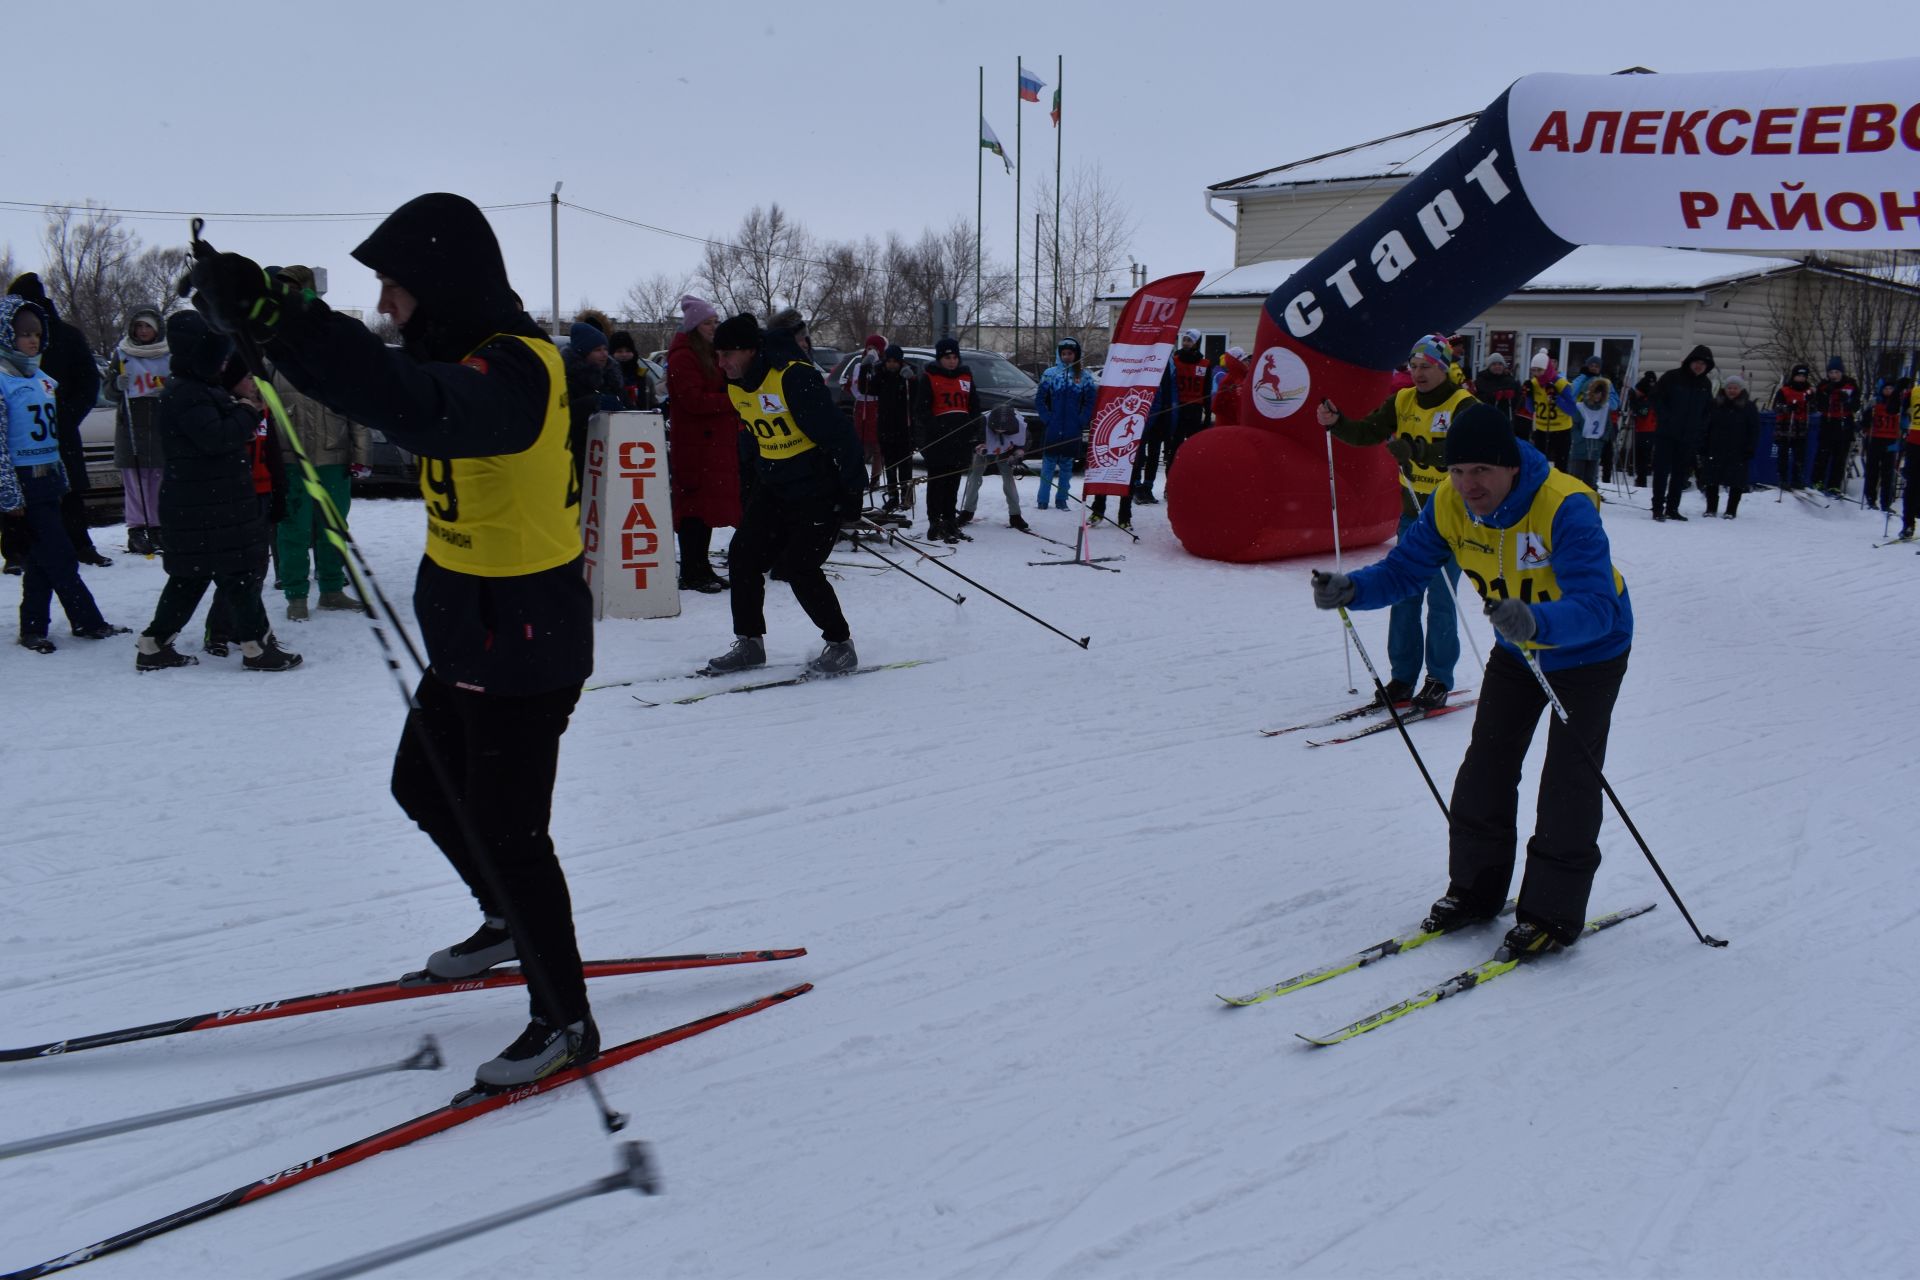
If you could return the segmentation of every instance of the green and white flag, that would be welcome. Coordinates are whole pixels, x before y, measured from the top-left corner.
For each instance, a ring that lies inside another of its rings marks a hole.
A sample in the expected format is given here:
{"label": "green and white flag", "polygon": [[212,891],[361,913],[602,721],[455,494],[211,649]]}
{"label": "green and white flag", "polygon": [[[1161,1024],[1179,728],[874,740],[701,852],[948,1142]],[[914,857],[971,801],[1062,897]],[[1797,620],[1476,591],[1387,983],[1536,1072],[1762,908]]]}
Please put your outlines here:
{"label": "green and white flag", "polygon": [[1008,174],[1013,172],[1012,162],[1007,156],[1002,145],[983,115],[980,122],[980,146],[1001,158]]}

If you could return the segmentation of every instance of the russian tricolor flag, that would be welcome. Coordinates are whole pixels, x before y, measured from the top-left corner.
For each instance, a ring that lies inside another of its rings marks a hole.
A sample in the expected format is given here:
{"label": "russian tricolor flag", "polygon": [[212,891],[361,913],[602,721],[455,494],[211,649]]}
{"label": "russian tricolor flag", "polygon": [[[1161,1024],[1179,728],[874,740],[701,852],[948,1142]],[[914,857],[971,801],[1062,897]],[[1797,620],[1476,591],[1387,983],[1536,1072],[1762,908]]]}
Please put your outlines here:
{"label": "russian tricolor flag", "polygon": [[1038,103],[1040,90],[1044,87],[1044,82],[1032,73],[1023,68],[1019,73],[1019,96],[1022,101]]}

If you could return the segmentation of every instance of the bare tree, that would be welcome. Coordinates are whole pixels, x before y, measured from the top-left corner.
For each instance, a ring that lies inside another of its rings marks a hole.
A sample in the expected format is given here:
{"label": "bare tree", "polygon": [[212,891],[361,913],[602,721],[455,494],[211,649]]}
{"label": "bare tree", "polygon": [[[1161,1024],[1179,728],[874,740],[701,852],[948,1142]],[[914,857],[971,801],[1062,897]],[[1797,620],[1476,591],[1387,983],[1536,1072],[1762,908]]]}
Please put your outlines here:
{"label": "bare tree", "polygon": [[1061,191],[1058,263],[1051,262],[1054,228],[1051,182],[1043,183],[1038,202],[1041,212],[1042,273],[1040,282],[1042,319],[1051,325],[1052,292],[1057,286],[1059,301],[1059,327],[1062,336],[1074,336],[1084,344],[1105,339],[1104,328],[1099,323],[1104,307],[1098,300],[1119,290],[1137,222],[1098,163],[1079,166],[1067,179]]}
{"label": "bare tree", "polygon": [[154,246],[142,250],[129,260],[118,295],[118,322],[123,325],[132,312],[144,308],[151,308],[164,314],[178,302],[178,285],[191,264],[188,252],[184,246]]}
{"label": "bare tree", "polygon": [[10,244],[0,247],[0,288],[12,281],[19,273],[15,262]]}
{"label": "bare tree", "polygon": [[1920,255],[1905,251],[1884,251],[1874,254],[1849,253],[1846,266],[1829,263],[1816,255],[1808,259],[1810,270],[1799,275],[1797,288],[1776,290],[1770,297],[1765,332],[1757,336],[1755,354],[1776,363],[1782,374],[1796,364],[1809,362],[1817,371],[1825,357],[1838,355],[1864,384],[1910,371],[1920,347]]}
{"label": "bare tree", "polygon": [[782,307],[795,307],[808,317],[813,311],[821,273],[812,236],[775,202],[764,209],[756,205],[742,220],[732,239],[709,241],[698,275],[710,298],[729,312],[751,311],[763,320]]}
{"label": "bare tree", "polygon": [[657,272],[636,282],[629,289],[625,299],[630,329],[642,354],[666,347],[677,330],[680,299],[693,289],[692,275]]}
{"label": "bare tree", "polygon": [[70,207],[49,208],[42,238],[47,260],[42,279],[54,303],[66,320],[79,328],[96,351],[107,349],[117,340],[129,265],[138,252],[138,237],[124,228],[117,217],[88,204],[80,211]]}

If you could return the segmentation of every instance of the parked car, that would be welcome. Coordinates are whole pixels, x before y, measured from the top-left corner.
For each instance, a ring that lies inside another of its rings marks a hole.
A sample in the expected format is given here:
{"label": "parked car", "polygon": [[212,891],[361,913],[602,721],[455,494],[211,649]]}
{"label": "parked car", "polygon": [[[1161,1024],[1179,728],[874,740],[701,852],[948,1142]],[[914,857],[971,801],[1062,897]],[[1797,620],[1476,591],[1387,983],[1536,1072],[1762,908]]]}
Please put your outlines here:
{"label": "parked car", "polygon": [[[1040,427],[1034,407],[1038,384],[999,353],[962,348],[962,360],[974,373],[983,405],[988,410],[1009,403],[1029,422],[1031,440]],[[839,379],[848,365],[858,356],[848,355],[840,358],[826,376],[837,406],[850,415],[852,411],[852,394],[840,385]],[[917,370],[925,369],[933,360],[932,348],[908,347],[902,349],[907,362]]]}

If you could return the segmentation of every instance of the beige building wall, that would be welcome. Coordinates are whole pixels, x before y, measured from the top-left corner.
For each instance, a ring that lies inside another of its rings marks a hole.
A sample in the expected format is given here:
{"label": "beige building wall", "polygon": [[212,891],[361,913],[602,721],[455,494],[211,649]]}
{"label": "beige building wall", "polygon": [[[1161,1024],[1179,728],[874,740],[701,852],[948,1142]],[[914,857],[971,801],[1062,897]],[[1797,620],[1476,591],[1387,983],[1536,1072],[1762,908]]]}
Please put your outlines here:
{"label": "beige building wall", "polygon": [[1351,186],[1319,187],[1248,194],[1238,197],[1237,232],[1235,239],[1235,266],[1281,258],[1310,258],[1328,247],[1397,192],[1404,182],[1396,179],[1369,186],[1358,183]]}

